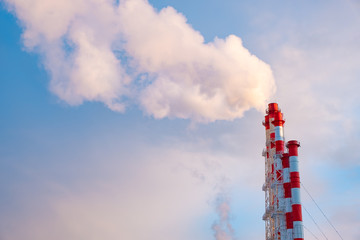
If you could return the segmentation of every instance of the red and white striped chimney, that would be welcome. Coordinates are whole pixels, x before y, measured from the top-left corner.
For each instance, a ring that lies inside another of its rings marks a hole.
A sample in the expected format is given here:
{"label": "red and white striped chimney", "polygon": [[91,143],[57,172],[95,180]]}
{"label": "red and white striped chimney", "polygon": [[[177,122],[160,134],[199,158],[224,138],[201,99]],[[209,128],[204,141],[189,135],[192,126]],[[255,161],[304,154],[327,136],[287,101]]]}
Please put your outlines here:
{"label": "red and white striped chimney", "polygon": [[293,240],[304,240],[304,235],[302,217],[302,210],[300,196],[300,178],[298,162],[298,148],[300,145],[299,141],[293,140],[288,142],[286,146],[287,146],[289,154],[290,170],[291,193],[292,210],[293,230]]}
{"label": "red and white striped chimney", "polygon": [[298,163],[298,152],[299,142],[294,140],[288,142],[286,145],[288,154],[285,151],[284,124],[283,115],[277,103],[270,103],[266,112],[265,121],[263,122],[266,132],[266,149],[263,150],[263,155],[265,158],[265,182],[262,188],[265,193],[265,212],[262,219],[265,221],[266,236],[266,240],[304,240],[303,228],[300,197],[300,183]]}
{"label": "red and white striped chimney", "polygon": [[286,218],[284,213],[285,209],[285,203],[283,183],[283,166],[281,157],[284,153],[284,141],[283,126],[285,122],[283,119],[283,115],[280,109],[276,109],[278,110],[274,114],[274,119],[271,123],[274,125],[274,129],[275,137],[274,135],[275,148],[275,152],[273,156],[274,157],[275,173],[276,178],[274,182],[274,186],[276,195],[277,202],[275,203],[274,208],[276,215],[276,219],[278,227],[278,239],[286,240],[287,231],[286,226]]}
{"label": "red and white striped chimney", "polygon": [[291,199],[291,191],[290,172],[289,155],[288,153],[284,153],[282,157],[283,171],[283,180],[284,178],[283,185],[284,190],[285,206],[286,227],[287,231],[286,236],[286,239],[292,240],[293,238],[292,234],[293,230],[292,208]]}

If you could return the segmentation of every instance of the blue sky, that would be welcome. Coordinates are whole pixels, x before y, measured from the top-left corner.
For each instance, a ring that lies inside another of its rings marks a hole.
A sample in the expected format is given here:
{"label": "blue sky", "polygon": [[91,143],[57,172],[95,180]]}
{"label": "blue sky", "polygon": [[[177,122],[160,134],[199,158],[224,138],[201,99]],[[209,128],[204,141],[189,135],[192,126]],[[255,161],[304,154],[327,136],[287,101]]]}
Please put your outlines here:
{"label": "blue sky", "polygon": [[[345,239],[359,239],[360,209],[359,121],[360,33],[360,4],[356,1],[234,1],[151,1],[135,6],[136,12],[124,7],[116,13],[106,12],[118,7],[106,1],[82,0],[56,5],[50,1],[34,0],[31,7],[18,0],[1,0],[0,19],[0,163],[0,238],[5,240],[36,239],[110,239],[154,240],[216,239],[213,226],[220,226],[226,233],[222,239],[255,239],[264,237],[264,224],[261,219],[264,209],[264,195],[261,189],[264,173],[264,164],[261,152],[266,138],[262,124],[265,103],[277,101],[285,115],[285,139],[297,139],[301,142],[300,155],[301,178],[303,183]],[[302,192],[304,206],[310,211],[329,239],[339,239],[306,194]],[[304,211],[304,225],[320,239],[322,235]],[[127,57],[118,60],[112,53],[121,51]],[[220,205],[228,215],[223,218],[216,212]],[[306,240],[317,239],[305,230]],[[231,223],[233,234],[226,226]]]}

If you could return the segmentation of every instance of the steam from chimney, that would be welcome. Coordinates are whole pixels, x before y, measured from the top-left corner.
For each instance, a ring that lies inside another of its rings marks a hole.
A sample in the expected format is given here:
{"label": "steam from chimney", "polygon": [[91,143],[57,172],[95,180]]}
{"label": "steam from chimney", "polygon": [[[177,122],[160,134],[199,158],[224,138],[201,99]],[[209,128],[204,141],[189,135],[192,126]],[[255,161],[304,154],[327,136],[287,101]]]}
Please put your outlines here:
{"label": "steam from chimney", "polygon": [[235,240],[234,231],[230,222],[230,209],[229,200],[227,196],[222,193],[220,193],[217,200],[217,205],[216,209],[219,219],[213,224],[212,228],[214,232],[214,236],[216,240]]}
{"label": "steam from chimney", "polygon": [[127,105],[136,103],[148,114],[158,118],[182,118],[200,122],[209,122],[222,119],[229,120],[241,117],[245,111],[251,108],[264,110],[266,101],[276,92],[271,68],[244,48],[239,37],[231,35],[224,39],[215,38],[213,42],[205,43],[202,35],[188,24],[186,18],[170,6],[157,12],[146,0],[77,0],[50,1],[46,0],[5,0],[9,9],[19,18],[24,29],[23,40],[27,50],[40,53],[44,64],[51,77],[50,90],[70,105],[78,105],[86,101],[98,101],[115,111],[124,112]]}

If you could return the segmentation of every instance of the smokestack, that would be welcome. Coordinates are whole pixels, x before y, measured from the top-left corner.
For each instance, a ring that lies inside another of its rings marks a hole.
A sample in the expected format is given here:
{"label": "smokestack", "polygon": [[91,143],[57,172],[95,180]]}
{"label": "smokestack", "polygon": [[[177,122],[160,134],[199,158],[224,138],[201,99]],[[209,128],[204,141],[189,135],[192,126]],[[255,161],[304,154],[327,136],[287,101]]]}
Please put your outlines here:
{"label": "smokestack", "polygon": [[304,240],[300,198],[300,181],[298,167],[298,152],[297,150],[300,145],[298,141],[293,140],[288,142],[286,145],[288,153],[285,152],[284,124],[283,115],[277,103],[270,103],[266,112],[265,121],[263,122],[266,132],[266,149],[263,150],[263,155],[265,158],[265,182],[262,188],[265,193],[265,212],[262,219],[265,221],[266,235],[266,240]]}
{"label": "smokestack", "polygon": [[300,143],[296,140],[292,140],[287,143],[287,147],[289,152],[290,172],[291,190],[292,211],[293,225],[293,240],[304,240],[304,236],[302,218],[302,210],[300,196],[300,178],[298,162],[298,147],[300,147]]}
{"label": "smokestack", "polygon": [[265,117],[264,125],[266,129],[266,149],[263,154],[266,158],[265,162],[266,174],[265,172],[266,180],[263,186],[263,190],[265,191],[265,199],[266,211],[263,217],[266,224],[266,239],[277,239],[285,240],[286,232],[286,221],[284,213],[285,206],[283,182],[283,171],[282,160],[281,158],[284,152],[284,142],[283,125],[284,123],[283,116],[276,102],[268,104],[267,114]]}
{"label": "smokestack", "polygon": [[283,185],[284,189],[285,207],[286,227],[286,239],[290,239],[292,240],[293,222],[292,216],[291,191],[290,170],[289,155],[288,153],[284,153],[282,157],[283,171],[283,177],[284,181]]}
{"label": "smokestack", "polygon": [[283,213],[285,208],[285,204],[283,182],[283,167],[281,158],[284,153],[284,142],[283,125],[285,121],[283,119],[283,115],[276,104],[276,110],[273,115],[274,115],[274,120],[271,122],[274,126],[274,130],[275,136],[274,135],[275,147],[274,162],[276,174],[275,176],[276,178],[274,182],[275,192],[276,198],[275,196],[276,201],[275,206],[276,219],[278,227],[278,239],[285,239],[286,233],[285,215]]}

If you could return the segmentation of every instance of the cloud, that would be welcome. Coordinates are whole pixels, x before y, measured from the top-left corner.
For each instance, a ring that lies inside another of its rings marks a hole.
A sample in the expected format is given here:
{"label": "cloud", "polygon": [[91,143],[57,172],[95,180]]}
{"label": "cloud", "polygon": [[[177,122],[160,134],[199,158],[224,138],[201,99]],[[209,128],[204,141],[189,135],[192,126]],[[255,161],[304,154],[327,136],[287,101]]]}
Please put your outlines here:
{"label": "cloud", "polygon": [[[0,226],[1,237],[5,240],[24,239],[34,240],[53,239],[133,239],[137,240],[166,239],[176,240],[191,239],[212,239],[210,228],[215,216],[213,206],[214,196],[224,196],[222,188],[237,184],[236,189],[240,191],[247,186],[242,183],[249,177],[255,178],[247,165],[236,157],[211,151],[206,145],[202,147],[193,143],[189,146],[185,143],[176,145],[176,147],[161,146],[145,147],[140,143],[131,149],[127,146],[119,146],[112,152],[103,148],[109,142],[98,140],[99,144],[96,148],[85,147],[88,151],[81,149],[70,151],[61,156],[43,156],[47,161],[51,160],[58,162],[57,168],[50,172],[47,166],[42,171],[38,169],[29,176],[24,174],[27,180],[16,185],[15,211],[5,211],[2,219],[7,219],[5,224]],[[218,198],[219,223],[224,224],[229,217],[228,198]],[[87,159],[86,164],[78,162],[78,158]],[[74,171],[74,176],[68,172],[70,168],[79,170]],[[42,166],[50,164],[45,162]],[[128,159],[125,163],[122,159]],[[247,209],[250,205],[244,205]],[[101,155],[101,162],[98,155]]]}
{"label": "cloud", "polygon": [[[200,33],[192,29],[183,16],[170,7],[156,11],[146,1],[122,1],[118,7],[110,1],[17,1],[7,0],[8,5],[20,19],[25,29],[23,37],[26,49],[40,53],[51,76],[51,89],[62,99],[72,105],[80,104],[84,101],[100,101],[116,111],[124,111],[128,103],[137,102],[145,112],[158,118],[168,117],[191,118],[197,121],[209,121],[238,117],[249,107],[258,106],[274,89],[270,68],[246,50],[237,36],[231,36],[205,44]],[[318,197],[330,205],[339,202],[338,194],[323,194],[334,186],[324,180],[324,165],[335,169],[332,163],[358,165],[358,154],[354,153],[359,135],[358,123],[359,95],[358,67],[359,57],[358,30],[359,17],[354,8],[351,12],[347,5],[336,2],[329,4],[300,8],[296,5],[291,5],[293,9],[285,9],[279,4],[275,8],[293,18],[282,18],[281,14],[274,16],[276,23],[266,20],[265,28],[257,27],[257,42],[250,38],[250,42],[262,56],[268,55],[277,80],[278,92],[277,98],[286,118],[285,132],[286,139],[295,138],[301,141],[300,157],[302,172],[302,181],[311,183]],[[183,224],[188,219],[195,219],[203,213],[195,211],[206,202],[206,193],[218,178],[213,176],[206,188],[198,187],[182,172],[181,177],[166,178],[169,168],[151,170],[147,178],[133,177],[131,183],[141,182],[146,186],[157,186],[155,178],[162,179],[177,186],[189,186],[195,190],[181,189],[182,193],[193,200],[183,205],[179,212],[193,214],[176,223],[177,213],[170,211],[166,217],[159,211],[162,200],[178,195],[180,191],[164,191],[147,207],[154,208],[154,212],[141,212],[141,204],[131,205],[113,191],[117,186],[111,186],[100,194],[91,194],[100,190],[95,186],[86,193],[78,193],[58,199],[52,206],[52,210],[59,214],[59,225],[52,216],[42,218],[35,209],[28,221],[22,216],[13,221],[34,230],[36,225],[44,239],[49,239],[55,231],[43,232],[45,223],[51,224],[66,236],[60,239],[78,238],[78,229],[90,229],[96,235],[118,227],[97,225],[100,218],[111,224],[119,220],[124,207],[131,211],[137,210],[147,218],[143,223],[154,224],[152,214],[161,213],[161,223],[172,222],[171,226],[177,229],[189,228]],[[159,150],[154,157],[165,155],[166,160],[180,157],[190,160],[177,166],[203,185],[209,178],[208,172],[196,165],[198,159],[215,158],[227,166],[223,171],[228,175],[242,177],[241,186],[263,182],[263,167],[259,149],[255,149],[254,138],[263,141],[263,130],[260,125],[261,134],[254,134],[261,121],[256,118],[246,118],[251,124],[247,125],[235,123],[229,135],[214,133],[208,138],[224,141],[227,153],[233,156],[223,158],[219,155],[185,154],[178,150],[168,155]],[[333,221],[342,233],[348,234],[348,239],[359,239],[359,231],[346,231],[348,222],[344,221],[343,225]],[[141,195],[141,186],[136,186],[133,191],[124,191],[125,196],[143,197],[147,200],[152,199],[150,194]],[[79,222],[77,229],[67,229],[66,223],[75,217]],[[256,74],[252,68],[264,73],[264,78],[256,80]],[[299,9],[307,9],[307,18],[299,17]],[[260,97],[256,100],[250,97],[257,88]],[[349,181],[347,185],[356,192],[357,185]],[[256,4],[256,18],[263,15]],[[8,234],[21,234],[20,227]],[[118,239],[122,232],[118,230],[114,236]],[[213,125],[203,131],[213,132]],[[245,166],[244,162],[252,164],[253,168]],[[18,239],[29,238],[26,233]],[[225,125],[218,125],[223,133]],[[359,220],[354,218],[353,225],[358,224]],[[231,177],[231,183],[236,182],[236,177]],[[232,164],[241,158],[241,164]],[[242,96],[238,100],[232,96]],[[261,212],[257,221],[261,219]]]}
{"label": "cloud", "polygon": [[87,101],[100,101],[113,110],[123,112],[127,105],[136,103],[148,114],[158,118],[182,118],[202,122],[207,122],[221,119],[230,120],[241,117],[245,111],[251,108],[263,110],[266,102],[275,92],[275,84],[270,66],[251,54],[243,45],[239,37],[231,35],[224,39],[215,38],[213,42],[205,43],[202,35],[188,24],[186,18],[170,6],[157,11],[146,0],[124,0],[117,3],[111,0],[90,0],[60,1],[34,0],[30,1],[16,0],[6,0],[9,9],[19,18],[24,29],[23,38],[26,49],[40,53],[43,59],[43,63],[51,77],[50,88],[58,97],[71,105],[77,105]]}

